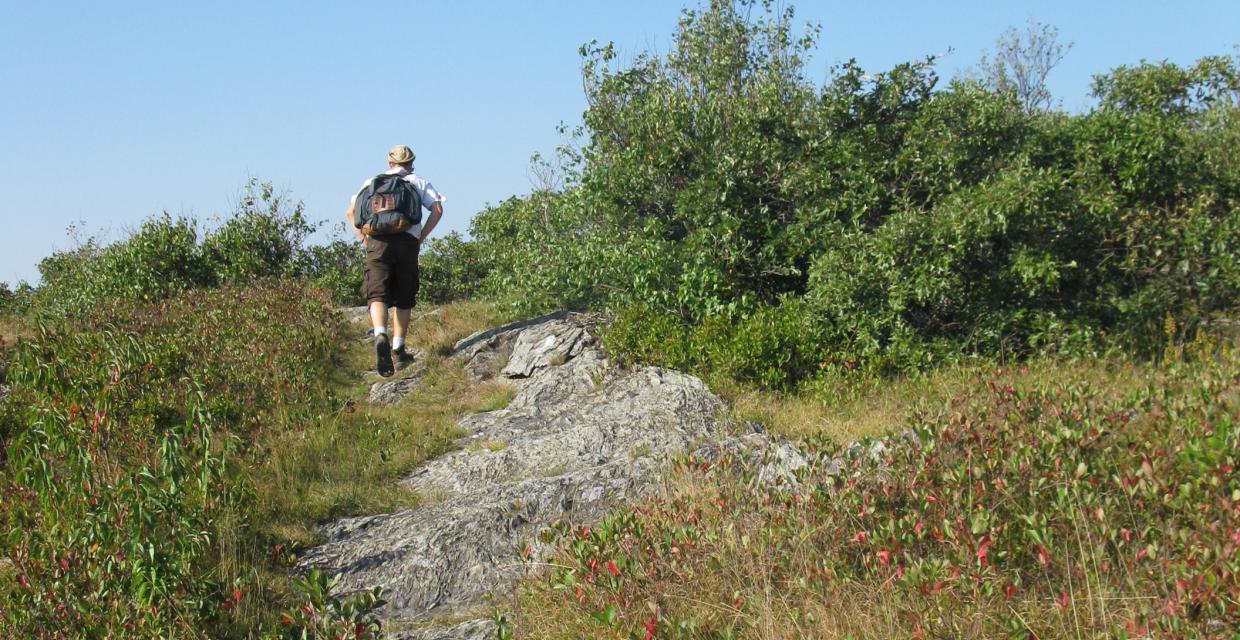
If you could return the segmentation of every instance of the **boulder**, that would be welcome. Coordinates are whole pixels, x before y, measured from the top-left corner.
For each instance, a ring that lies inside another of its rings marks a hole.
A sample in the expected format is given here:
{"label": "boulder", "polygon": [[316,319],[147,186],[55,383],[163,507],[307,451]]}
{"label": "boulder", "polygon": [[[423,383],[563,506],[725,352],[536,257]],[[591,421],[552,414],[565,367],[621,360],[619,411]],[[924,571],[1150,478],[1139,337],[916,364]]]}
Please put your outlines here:
{"label": "boulder", "polygon": [[594,343],[594,338],[582,327],[573,325],[564,320],[554,320],[520,331],[513,344],[511,357],[499,373],[510,378],[526,378],[532,375],[536,370],[562,363],[578,355],[587,347]]}
{"label": "boulder", "polygon": [[358,306],[354,307],[343,307],[336,310],[343,315],[346,321],[353,323],[365,321],[369,316],[369,310],[367,306]]}

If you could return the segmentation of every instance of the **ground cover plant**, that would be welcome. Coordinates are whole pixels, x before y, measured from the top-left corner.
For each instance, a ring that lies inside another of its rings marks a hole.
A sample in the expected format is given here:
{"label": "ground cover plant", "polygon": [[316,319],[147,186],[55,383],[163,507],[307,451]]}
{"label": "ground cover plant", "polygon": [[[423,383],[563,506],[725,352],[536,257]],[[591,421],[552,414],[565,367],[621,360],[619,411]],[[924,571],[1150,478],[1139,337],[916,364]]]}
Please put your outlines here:
{"label": "ground cover plant", "polygon": [[[842,474],[826,475],[823,467],[800,473],[801,487],[762,487],[727,459],[713,464],[684,462],[663,496],[620,512],[592,527],[561,529],[546,578],[530,583],[512,619],[518,638],[1038,637],[1229,637],[1240,624],[1240,421],[1240,354],[1204,342],[1160,365],[1125,364],[1137,378],[1117,387],[1089,367],[1065,370],[1060,378],[996,369],[950,399],[907,412],[908,436],[892,436],[884,450],[865,447],[845,454]],[[824,458],[842,454],[836,445],[818,450]]]}
{"label": "ground cover plant", "polygon": [[[445,358],[446,346],[490,320],[485,308],[464,306],[441,311],[442,322],[415,325],[413,336],[429,350],[422,410],[414,420],[400,420],[397,412],[358,406],[362,330],[343,327],[325,291],[274,280],[237,288],[194,289],[154,302],[120,300],[76,316],[75,324],[44,325],[3,351],[5,396],[0,406],[1,470],[7,490],[0,501],[4,586],[0,591],[0,632],[11,637],[284,637],[317,631],[378,633],[369,612],[379,603],[376,593],[341,603],[328,600],[323,575],[290,583],[287,565],[301,545],[313,542],[312,525],[333,517],[394,508],[415,498],[394,490],[380,491],[415,464],[448,448],[460,412],[501,407],[512,392],[494,385],[472,389]],[[338,442],[345,436],[353,444],[343,456]]]}

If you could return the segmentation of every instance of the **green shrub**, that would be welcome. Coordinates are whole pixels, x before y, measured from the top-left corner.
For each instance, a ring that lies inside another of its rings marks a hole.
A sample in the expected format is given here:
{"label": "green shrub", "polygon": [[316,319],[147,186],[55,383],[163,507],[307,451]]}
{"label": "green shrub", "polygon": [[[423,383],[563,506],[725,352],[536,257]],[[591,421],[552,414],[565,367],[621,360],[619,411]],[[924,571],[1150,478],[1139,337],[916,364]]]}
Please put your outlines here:
{"label": "green shrub", "polygon": [[[766,3],[718,0],[684,14],[675,42],[666,56],[643,54],[621,67],[611,46],[583,46],[587,104],[580,148],[563,149],[567,188],[510,200],[477,216],[472,231],[488,269],[483,291],[521,314],[567,306],[618,309],[641,305],[651,317],[672,316],[692,326],[716,323],[715,355],[688,358],[785,388],[792,380],[759,369],[809,376],[812,361],[869,373],[902,372],[975,357],[1021,357],[1044,351],[1089,351],[1116,337],[1147,353],[1159,349],[1162,322],[1170,314],[1185,331],[1237,310],[1240,201],[1240,117],[1238,61],[1214,56],[1187,67],[1153,63],[1119,68],[1094,80],[1098,108],[1079,115],[1024,109],[1012,94],[996,94],[975,82],[956,82],[940,90],[932,58],[871,75],[852,62],[837,66],[821,86],[807,79],[805,60],[817,31],[796,32],[791,10],[777,13]],[[761,347],[724,338],[726,327],[781,315],[789,297],[804,299],[799,321],[786,324]],[[630,326],[617,352],[667,359],[656,334],[638,338]],[[817,356],[788,355],[788,344],[806,345]],[[728,365],[750,356],[773,359],[766,364]]]}
{"label": "green shrub", "polygon": [[306,239],[316,228],[304,219],[302,203],[297,203],[289,211],[285,196],[274,192],[270,184],[251,179],[247,184],[237,210],[218,228],[208,233],[202,243],[201,254],[218,283],[235,284],[249,282],[262,277],[292,275],[296,258]]}
{"label": "green shrub", "polygon": [[722,315],[714,316],[693,327],[687,327],[678,315],[650,311],[642,305],[629,305],[618,312],[604,333],[603,342],[610,355],[625,364],[648,364],[695,372],[705,378],[737,381],[773,389],[792,390],[798,382],[819,368],[821,352],[811,330],[806,308],[799,300],[789,298],[782,305],[762,308],[749,315],[735,319]]}
{"label": "green shrub", "polygon": [[39,267],[43,282],[36,297],[36,309],[41,312],[83,314],[102,302],[119,299],[148,301],[166,298],[189,289],[214,284],[215,276],[199,252],[197,222],[184,218],[174,219],[166,214],[146,220],[127,240],[103,247],[92,239],[76,250],[57,253],[43,260]]}
{"label": "green shrub", "polygon": [[351,233],[347,238],[338,238],[327,244],[308,246],[297,254],[294,272],[314,286],[330,292],[334,303],[341,306],[360,306],[366,303],[361,292],[365,263],[364,249]]}
{"label": "green shrub", "polygon": [[0,282],[0,315],[19,316],[26,314],[30,307],[35,289],[23,281],[13,288],[4,282]]}
{"label": "green shrub", "polygon": [[445,236],[430,239],[419,256],[420,280],[420,299],[431,304],[440,304],[473,297],[478,291],[487,275],[487,265],[481,257],[477,243],[465,240],[455,231]]}
{"label": "green shrub", "polygon": [[[98,306],[126,300],[149,301],[162,300],[196,288],[253,283],[262,278],[277,277],[291,281],[300,279],[329,289],[340,304],[359,303],[363,258],[355,243],[339,240],[323,246],[306,246],[306,240],[316,227],[305,219],[301,203],[290,205],[285,196],[274,191],[270,184],[252,179],[246,186],[237,209],[200,239],[198,222],[188,218],[173,218],[166,213],[146,220],[128,237],[107,245],[92,237],[76,249],[55,253],[39,263],[42,285],[29,297],[29,306],[45,317],[86,314]],[[292,281],[289,286],[307,286]]]}

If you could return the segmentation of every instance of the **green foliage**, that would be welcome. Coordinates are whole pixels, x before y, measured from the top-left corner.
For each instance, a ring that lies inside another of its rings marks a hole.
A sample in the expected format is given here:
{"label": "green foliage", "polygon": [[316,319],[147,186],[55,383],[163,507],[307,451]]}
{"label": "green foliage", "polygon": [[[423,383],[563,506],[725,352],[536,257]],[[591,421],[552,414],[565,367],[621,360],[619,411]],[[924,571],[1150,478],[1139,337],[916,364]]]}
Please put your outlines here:
{"label": "green foliage", "polygon": [[436,304],[471,298],[478,290],[486,274],[486,266],[479,256],[479,245],[465,240],[456,231],[445,236],[430,239],[422,250],[419,259],[420,279],[421,283],[419,297],[426,302]]}
{"label": "green foliage", "polygon": [[261,277],[282,276],[291,275],[295,258],[305,239],[315,228],[304,219],[302,203],[296,203],[289,211],[285,196],[274,192],[271,185],[251,178],[246,186],[237,210],[219,228],[212,231],[202,242],[201,255],[219,284],[233,284],[249,282]]}
{"label": "green foliage", "polygon": [[345,599],[334,599],[330,598],[331,578],[318,568],[313,568],[305,575],[295,579],[295,587],[302,594],[304,601],[282,617],[282,624],[286,627],[284,637],[290,640],[314,640],[332,638],[347,638],[351,640],[377,640],[383,638],[381,623],[374,617],[373,612],[387,603],[381,597],[381,588],[355,594]]}
{"label": "green foliage", "polygon": [[767,306],[736,320],[717,315],[694,327],[688,327],[675,315],[651,311],[639,305],[630,305],[619,312],[604,333],[604,343],[609,352],[616,354],[624,364],[645,363],[693,372],[706,378],[736,381],[772,389],[789,390],[820,366],[813,340],[807,329],[806,307],[798,300],[790,298],[778,306]]}
{"label": "green foliage", "polygon": [[146,220],[126,241],[102,247],[93,238],[75,250],[56,253],[40,262],[39,268],[43,281],[36,298],[36,310],[65,313],[83,313],[98,304],[111,300],[158,300],[194,288],[214,283],[214,275],[198,250],[198,231],[196,221],[184,218],[174,219],[165,214]]}
{"label": "green foliage", "polygon": [[[805,60],[818,34],[795,29],[791,10],[775,13],[768,3],[720,0],[684,14],[674,45],[664,57],[644,53],[622,68],[611,46],[583,46],[587,101],[580,148],[561,149],[565,189],[510,200],[477,216],[472,231],[487,272],[482,291],[524,314],[556,307],[643,308],[644,317],[672,317],[717,337],[697,346],[657,345],[669,332],[660,320],[644,338],[639,324],[620,328],[612,348],[621,358],[658,361],[708,362],[764,385],[787,388],[819,366],[878,373],[911,371],[966,358],[1090,351],[1102,340],[1118,339],[1149,353],[1157,349],[1162,322],[1169,314],[1187,331],[1237,309],[1240,208],[1240,65],[1232,58],[1206,58],[1190,68],[1158,63],[1118,68],[1094,81],[1099,107],[1079,116],[1028,107],[1030,98],[963,80],[940,89],[932,58],[869,75],[852,61],[836,67],[821,86],[808,80]],[[762,347],[726,337],[747,323],[761,330],[782,314],[797,318],[764,335]],[[771,358],[766,364],[737,364],[750,357]]]}
{"label": "green foliage", "polygon": [[14,288],[10,288],[8,283],[0,282],[0,315],[18,316],[23,315],[29,310],[34,291],[33,287],[23,281]]}
{"label": "green foliage", "polygon": [[52,254],[38,265],[43,282],[31,297],[30,307],[45,317],[88,314],[95,307],[118,301],[159,301],[196,288],[252,283],[261,278],[303,279],[332,290],[334,298],[342,303],[355,302],[359,296],[363,258],[356,245],[339,240],[325,246],[306,246],[307,238],[316,228],[305,219],[301,203],[291,205],[285,196],[274,191],[271,185],[252,179],[246,186],[237,209],[217,227],[200,234],[199,224],[191,218],[173,218],[166,213],[144,221],[137,230],[122,240],[106,245],[91,237],[76,249]]}
{"label": "green foliage", "polygon": [[332,316],[325,297],[281,286],[251,285],[241,289],[193,292],[156,303],[124,301],[91,310],[71,327],[45,325],[34,338],[17,343],[4,373],[9,392],[0,406],[2,479],[7,489],[0,504],[0,543],[13,568],[15,585],[0,594],[0,630],[8,637],[198,637],[208,628],[212,637],[244,637],[253,623],[272,609],[271,594],[256,580],[252,569],[269,562],[269,548],[251,521],[253,490],[246,469],[266,456],[252,447],[258,435],[278,421],[301,421],[327,401],[322,381],[331,374],[330,356],[336,348],[336,327],[316,319]]}
{"label": "green foliage", "polygon": [[297,253],[293,267],[293,271],[312,285],[330,292],[334,303],[341,306],[360,306],[366,303],[361,293],[365,265],[363,248],[351,233],[345,233],[343,238],[338,238],[327,244],[309,246]]}

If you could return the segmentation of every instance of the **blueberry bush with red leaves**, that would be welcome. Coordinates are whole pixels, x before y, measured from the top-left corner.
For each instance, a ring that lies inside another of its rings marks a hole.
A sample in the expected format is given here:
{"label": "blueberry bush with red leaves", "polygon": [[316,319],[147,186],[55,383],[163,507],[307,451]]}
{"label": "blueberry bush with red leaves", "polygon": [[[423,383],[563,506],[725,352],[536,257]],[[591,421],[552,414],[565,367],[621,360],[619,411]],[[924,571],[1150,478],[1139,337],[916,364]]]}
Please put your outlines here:
{"label": "blueberry bush with red leaves", "polygon": [[942,637],[1224,637],[1240,620],[1240,352],[1200,341],[1147,371],[1148,377],[1123,394],[1083,379],[1031,385],[1002,370],[940,407],[920,409],[908,416],[908,436],[890,438],[881,453],[820,451],[822,459],[844,455],[844,473],[799,472],[800,488],[763,488],[735,459],[706,463],[684,461],[666,494],[586,528],[560,529],[547,540],[556,546],[547,576],[528,585],[516,620],[518,637],[556,637],[555,628],[607,638]]}
{"label": "blueberry bush with red leaves", "polygon": [[97,307],[71,327],[47,324],[6,353],[5,382],[9,391],[0,407],[4,455],[0,475],[6,489],[0,501],[0,546],[8,566],[0,592],[0,632],[7,637],[52,638],[237,638],[283,632],[275,617],[292,596],[263,577],[260,569],[278,572],[289,562],[278,541],[261,530],[254,501],[254,470],[269,459],[261,436],[272,429],[296,429],[335,405],[325,382],[333,375],[340,330],[326,294],[278,282],[258,283],[242,288],[192,291],[153,303],[121,301]]}

